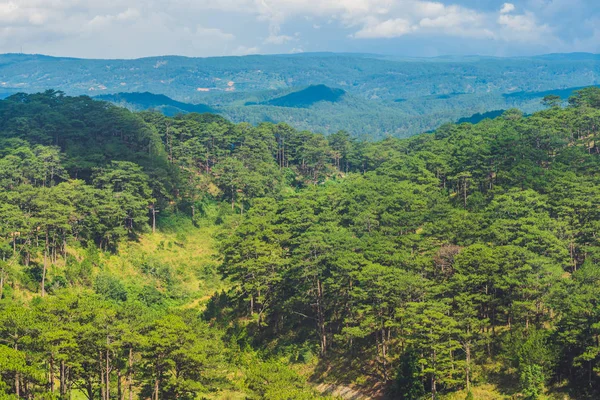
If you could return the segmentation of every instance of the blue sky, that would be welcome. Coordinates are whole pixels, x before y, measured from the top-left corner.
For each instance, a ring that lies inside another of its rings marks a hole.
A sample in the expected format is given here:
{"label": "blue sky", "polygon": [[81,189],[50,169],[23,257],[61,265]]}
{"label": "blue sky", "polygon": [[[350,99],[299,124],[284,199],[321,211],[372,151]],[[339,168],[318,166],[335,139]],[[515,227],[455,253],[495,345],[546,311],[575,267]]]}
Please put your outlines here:
{"label": "blue sky", "polygon": [[158,55],[212,56],[304,52],[314,51],[367,52],[412,56],[425,56],[473,54],[504,56],[583,51],[600,53],[600,7],[597,0],[513,0],[509,2],[486,0],[425,1],[417,0],[0,0],[0,52],[20,52],[93,58],[133,58]]}

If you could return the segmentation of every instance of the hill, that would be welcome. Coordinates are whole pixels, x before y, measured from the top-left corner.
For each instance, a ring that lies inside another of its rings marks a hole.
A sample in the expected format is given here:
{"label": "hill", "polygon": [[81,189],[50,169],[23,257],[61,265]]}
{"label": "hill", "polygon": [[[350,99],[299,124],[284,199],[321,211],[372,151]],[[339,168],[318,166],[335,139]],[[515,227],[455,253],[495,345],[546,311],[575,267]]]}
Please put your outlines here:
{"label": "hill", "polygon": [[121,93],[95,96],[96,99],[107,101],[130,109],[134,111],[139,111],[153,109],[157,110],[169,116],[173,116],[180,113],[215,113],[214,109],[206,105],[200,104],[190,104],[176,101],[164,95],[158,95],[146,92],[144,93]]}
{"label": "hill", "polygon": [[532,92],[515,92],[502,95],[507,99],[524,100],[530,100],[541,99],[549,95],[555,95],[561,97],[565,101],[574,94],[574,93],[585,88],[583,87],[572,87],[568,88],[558,89],[544,91]]}
{"label": "hill", "polygon": [[[600,75],[600,67],[594,55],[570,54],[533,57],[502,58],[484,57],[448,57],[425,59],[410,59],[364,54],[311,53],[299,55],[284,55],[206,58],[191,58],[170,56],[128,60],[95,60],[12,54],[0,56],[0,91],[11,93],[15,91],[36,92],[52,88],[61,90],[70,95],[100,95],[120,93],[148,92],[167,96],[181,103],[202,104],[220,111],[235,122],[286,121],[297,127],[332,133],[342,129],[361,137],[368,136],[374,139],[389,136],[402,137],[434,129],[444,123],[487,111],[517,107],[529,113],[540,109],[539,98],[530,96],[505,96],[515,93],[534,93],[599,84],[595,77]],[[245,105],[266,102],[312,85],[321,85],[342,90],[347,94],[328,107],[306,108],[301,114],[296,107],[270,108],[271,104]],[[172,115],[182,108],[176,105],[164,107]]]}
{"label": "hill", "polygon": [[457,121],[457,124],[466,123],[476,124],[486,119],[492,119],[497,118],[504,114],[507,110],[494,110],[488,112],[475,114],[469,117],[462,118]]}
{"label": "hill", "polygon": [[324,102],[337,103],[345,93],[345,90],[330,88],[324,85],[312,85],[305,89],[288,94],[284,96],[272,99],[263,104],[280,107],[307,108],[319,102],[326,101]]}

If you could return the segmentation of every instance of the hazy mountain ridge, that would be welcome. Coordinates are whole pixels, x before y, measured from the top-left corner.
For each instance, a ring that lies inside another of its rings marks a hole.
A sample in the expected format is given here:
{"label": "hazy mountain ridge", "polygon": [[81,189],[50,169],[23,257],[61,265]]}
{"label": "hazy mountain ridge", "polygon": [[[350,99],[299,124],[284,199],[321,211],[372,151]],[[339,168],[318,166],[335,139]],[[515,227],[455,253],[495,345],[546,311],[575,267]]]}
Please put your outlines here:
{"label": "hazy mountain ridge", "polygon": [[393,60],[364,55],[318,54],[204,58],[189,58],[177,56],[155,57],[130,60],[97,60],[9,54],[0,56],[0,77],[3,88],[43,90],[57,83],[59,88],[70,94],[84,94],[96,91],[144,92],[161,93],[180,101],[194,102],[210,96],[211,92],[269,90],[322,84],[361,94],[368,98],[376,97],[382,99],[418,97],[431,94],[537,91],[594,84],[597,80],[592,72],[600,72],[600,67],[593,56],[567,55],[554,55],[526,58],[482,58],[464,57],[403,60]]}
{"label": "hazy mountain ridge", "polygon": [[[487,111],[519,107],[530,113],[540,108],[538,93],[596,85],[600,74],[599,56],[592,54],[554,54],[531,57],[502,58],[471,56],[456,57],[452,56],[425,59],[363,54],[310,53],[298,55],[278,55],[234,57],[194,58],[171,56],[126,60],[96,60],[13,54],[0,55],[0,92],[8,94],[20,91],[35,92],[56,88],[70,95],[85,95],[95,96],[122,93],[146,92],[164,95],[180,103],[203,104],[236,122],[285,121],[299,128],[331,133],[341,129],[347,130],[355,135],[372,137],[405,136],[433,129],[441,124]],[[320,84],[346,93],[334,103],[309,102],[301,107],[282,107],[275,99]],[[186,110],[188,106],[164,104],[152,106],[170,114]],[[122,104],[130,102],[114,101]]]}

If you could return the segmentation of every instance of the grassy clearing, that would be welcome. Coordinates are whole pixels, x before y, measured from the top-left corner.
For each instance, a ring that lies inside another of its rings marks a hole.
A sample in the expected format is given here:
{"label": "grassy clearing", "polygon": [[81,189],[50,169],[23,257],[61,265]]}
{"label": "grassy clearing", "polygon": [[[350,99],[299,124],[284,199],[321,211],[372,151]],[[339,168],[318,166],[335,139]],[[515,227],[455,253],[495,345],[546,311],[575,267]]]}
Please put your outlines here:
{"label": "grassy clearing", "polygon": [[189,219],[178,218],[179,224],[174,224],[172,217],[167,226],[154,233],[146,234],[140,237],[138,241],[125,243],[120,247],[118,255],[104,253],[102,257],[103,272],[119,278],[129,286],[134,287],[153,286],[162,292],[176,293],[180,296],[179,300],[188,307],[201,307],[215,291],[223,289],[224,286],[217,271],[218,261],[216,257],[215,242],[215,236],[220,228],[213,225],[209,226],[195,227]]}
{"label": "grassy clearing", "polygon": [[[59,257],[48,265],[46,280],[46,290],[49,294],[66,287],[86,287],[95,288],[95,283],[100,276],[121,282],[130,295],[137,296],[145,290],[151,290],[161,294],[173,306],[201,308],[215,292],[227,288],[217,270],[219,264],[216,247],[216,236],[222,228],[212,223],[194,225],[189,218],[168,216],[155,233],[148,232],[140,236],[134,241],[123,241],[119,246],[117,252],[101,252],[93,246],[87,248],[79,242],[68,245],[66,257]],[[40,284],[43,265],[43,255],[34,253],[29,266],[9,263],[11,274],[19,277],[17,285],[5,287],[5,295],[22,302],[27,302],[40,295]]]}
{"label": "grassy clearing", "polygon": [[[475,400],[507,400],[511,399],[511,396],[501,394],[496,386],[491,384],[484,384],[479,386],[473,387],[471,391]],[[457,392],[442,397],[443,400],[465,400],[468,393],[464,390]]]}
{"label": "grassy clearing", "polygon": [[[509,400],[524,399],[523,395],[517,393],[510,395],[501,393],[497,386],[492,384],[483,384],[472,388],[473,400]],[[575,398],[570,396],[567,392],[552,390],[539,398],[539,400],[575,400]],[[441,398],[441,400],[465,400],[467,396],[467,392],[465,390],[446,395]]]}

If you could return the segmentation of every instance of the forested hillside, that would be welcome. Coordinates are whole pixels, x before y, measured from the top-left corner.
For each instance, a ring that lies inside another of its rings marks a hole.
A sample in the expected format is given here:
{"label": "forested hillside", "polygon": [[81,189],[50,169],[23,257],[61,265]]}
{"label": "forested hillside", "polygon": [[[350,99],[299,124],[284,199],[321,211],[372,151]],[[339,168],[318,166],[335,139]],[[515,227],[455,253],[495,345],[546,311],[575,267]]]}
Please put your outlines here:
{"label": "forested hillside", "polygon": [[447,124],[430,134],[372,142],[359,141],[343,131],[326,137],[280,124],[234,124],[216,115],[191,113],[170,118],[156,112],[134,113],[107,103],[51,91],[40,94],[15,94],[0,104],[0,398],[145,399],[312,399],[321,396],[316,387],[352,387],[367,397],[462,399],[594,399],[600,395],[600,245],[597,232],[600,219],[600,146],[600,89],[590,88],[575,93],[564,108],[559,98],[547,96],[544,110],[527,117],[514,108],[477,124]]}
{"label": "forested hillside", "polygon": [[[153,107],[173,116],[179,110],[186,112],[204,112],[211,110],[235,122],[284,122],[298,129],[330,134],[344,129],[353,136],[373,140],[391,136],[401,138],[436,129],[444,123],[480,113],[517,107],[527,113],[540,110],[540,99],[551,93],[560,95],[566,100],[574,89],[599,84],[600,64],[598,55],[582,53],[513,58],[471,57],[402,58],[370,54],[305,53],[299,54],[235,57],[192,58],[171,56],[126,60],[103,60],[47,57],[40,55],[14,54],[0,55],[0,98],[15,92],[38,92],[50,89],[62,90],[69,95],[98,96],[137,111]],[[170,97],[152,96],[146,92]]]}
{"label": "forested hillside", "polygon": [[175,101],[163,95],[157,95],[146,92],[144,93],[121,93],[109,95],[100,95],[95,97],[96,99],[110,102],[123,107],[131,109],[133,111],[142,111],[151,109],[157,111],[159,111],[168,116],[174,116],[181,113],[210,113],[215,111],[208,106],[201,104],[191,104]]}

